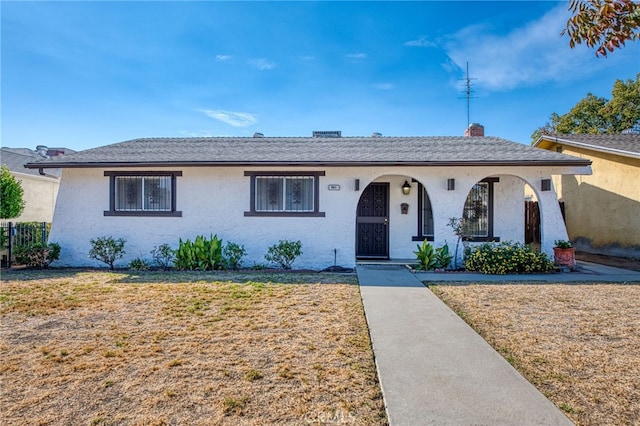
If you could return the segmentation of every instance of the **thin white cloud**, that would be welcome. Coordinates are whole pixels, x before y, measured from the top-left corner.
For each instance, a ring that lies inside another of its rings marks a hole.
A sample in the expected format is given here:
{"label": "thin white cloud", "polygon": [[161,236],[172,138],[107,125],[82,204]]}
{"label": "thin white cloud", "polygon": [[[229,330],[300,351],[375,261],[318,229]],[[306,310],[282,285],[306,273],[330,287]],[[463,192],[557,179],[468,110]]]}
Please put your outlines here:
{"label": "thin white cloud", "polygon": [[299,57],[299,58],[304,61],[314,61],[316,59],[315,56],[311,55],[303,55]]}
{"label": "thin white cloud", "polygon": [[566,38],[559,36],[568,18],[567,4],[561,4],[538,19],[505,35],[495,35],[490,29],[480,25],[467,27],[450,37],[445,43],[446,53],[459,70],[465,70],[467,61],[469,63],[470,77],[475,78],[474,85],[490,90],[501,91],[523,86],[533,86],[544,82],[574,79],[577,73],[586,74],[593,71],[590,67],[584,66],[592,53],[585,49],[570,49]]}
{"label": "thin white cloud", "polygon": [[393,90],[395,87],[395,85],[391,83],[375,83],[377,84],[373,84],[373,87],[379,90]]}
{"label": "thin white cloud", "polygon": [[235,112],[220,110],[198,110],[201,112],[210,117],[230,125],[234,127],[247,127],[257,123],[257,118],[252,114],[244,112]]}
{"label": "thin white cloud", "polygon": [[231,55],[227,55],[219,54],[217,55],[216,56],[216,60],[220,62],[222,62],[229,61],[232,57]]}
{"label": "thin white cloud", "polygon": [[261,71],[270,70],[276,67],[276,63],[267,59],[261,58],[257,58],[259,59],[255,59],[249,60],[249,64],[255,68]]}
{"label": "thin white cloud", "polygon": [[366,59],[368,55],[365,53],[351,53],[353,54],[348,54],[345,56],[349,59],[356,61],[358,61]]}
{"label": "thin white cloud", "polygon": [[405,42],[404,45],[410,47],[435,47],[438,45],[434,42],[430,41],[423,36],[422,36],[418,38],[418,39]]}

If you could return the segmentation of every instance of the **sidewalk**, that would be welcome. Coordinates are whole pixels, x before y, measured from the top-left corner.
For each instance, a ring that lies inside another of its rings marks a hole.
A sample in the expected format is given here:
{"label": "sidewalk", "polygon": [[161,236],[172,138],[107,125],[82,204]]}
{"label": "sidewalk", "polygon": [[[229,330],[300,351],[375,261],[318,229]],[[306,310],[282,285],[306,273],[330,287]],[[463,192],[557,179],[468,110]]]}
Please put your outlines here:
{"label": "sidewalk", "polygon": [[460,283],[469,282],[477,283],[482,282],[486,283],[491,282],[503,282],[516,283],[520,282],[537,283],[588,283],[592,282],[609,283],[615,282],[620,283],[635,283],[640,282],[640,272],[592,263],[582,261],[578,261],[574,271],[568,272],[544,274],[519,274],[497,275],[489,275],[477,273],[450,273],[418,272],[414,275],[421,281],[460,282]]}
{"label": "sidewalk", "polygon": [[[403,266],[389,265],[358,265],[357,271],[364,308],[370,332],[377,367],[389,421],[392,426],[451,425],[567,425],[573,424],[554,405],[526,380],[474,331],[422,284],[416,276]],[[438,279],[447,274],[438,274]]]}

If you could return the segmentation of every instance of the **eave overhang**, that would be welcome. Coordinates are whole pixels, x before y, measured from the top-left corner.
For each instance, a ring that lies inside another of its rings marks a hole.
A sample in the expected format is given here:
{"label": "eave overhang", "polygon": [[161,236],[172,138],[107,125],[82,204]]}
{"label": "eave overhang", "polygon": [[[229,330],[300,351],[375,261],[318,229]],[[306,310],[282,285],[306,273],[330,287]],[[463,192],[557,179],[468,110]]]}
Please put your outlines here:
{"label": "eave overhang", "polygon": [[557,144],[570,146],[598,152],[618,155],[626,157],[640,159],[640,153],[607,147],[574,141],[569,139],[560,138],[549,136],[541,136],[535,143],[533,146],[542,149],[548,149],[553,144]]}
{"label": "eave overhang", "polygon": [[361,162],[347,161],[330,161],[326,162],[318,161],[268,161],[212,162],[207,161],[191,162],[160,161],[156,162],[136,162],[132,161],[122,162],[84,162],[28,163],[24,167],[34,169],[57,168],[123,168],[146,167],[266,167],[361,167],[384,166],[421,167],[478,167],[507,166],[528,167],[551,166],[567,166],[571,167],[590,166],[592,162],[586,159],[578,159],[569,161],[559,160],[554,161],[546,160],[537,161],[533,160],[527,161],[516,160],[512,161],[411,161],[404,162],[376,161]]}

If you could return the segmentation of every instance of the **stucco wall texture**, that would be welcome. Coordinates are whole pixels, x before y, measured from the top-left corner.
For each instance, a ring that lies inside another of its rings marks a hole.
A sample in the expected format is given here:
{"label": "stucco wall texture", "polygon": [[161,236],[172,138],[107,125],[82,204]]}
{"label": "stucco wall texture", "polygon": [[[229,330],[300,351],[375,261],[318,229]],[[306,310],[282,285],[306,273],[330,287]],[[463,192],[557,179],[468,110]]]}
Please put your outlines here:
{"label": "stucco wall texture", "polygon": [[8,220],[15,223],[20,222],[52,222],[60,182],[57,178],[43,177],[20,173],[13,173],[14,177],[20,182],[23,189],[23,199],[25,203],[25,207],[23,212],[19,217]]}
{"label": "stucco wall texture", "polygon": [[[564,202],[568,235],[578,250],[596,253],[640,258],[640,160],[627,157],[563,145],[562,152],[568,154],[592,160],[592,175],[562,176],[555,176],[554,180],[560,201]],[[555,145],[549,148],[555,151]]]}
{"label": "stucco wall texture", "polygon": [[[139,257],[150,259],[150,252],[155,246],[165,243],[177,248],[179,239],[194,238],[198,235],[216,234],[226,242],[230,241],[244,245],[247,252],[243,265],[265,264],[264,256],[268,248],[282,239],[301,240],[304,254],[294,262],[293,268],[324,269],[335,264],[346,267],[355,267],[356,215],[357,205],[364,188],[371,182],[388,182],[390,187],[389,256],[393,259],[415,259],[416,242],[411,239],[417,234],[417,205],[418,189],[414,181],[410,195],[404,195],[400,189],[404,181],[415,179],[424,185],[431,200],[434,218],[435,248],[448,243],[452,252],[455,248],[456,236],[447,224],[452,217],[460,217],[469,191],[476,182],[487,177],[499,177],[500,181],[495,186],[495,234],[503,241],[524,241],[524,185],[526,181],[533,188],[540,203],[542,222],[542,250],[552,255],[553,240],[568,238],[554,191],[540,192],[540,180],[560,171],[550,167],[502,167],[497,175],[495,167],[384,167],[300,167],[296,169],[243,167],[210,167],[156,168],[165,171],[182,171],[182,176],[177,178],[177,210],[182,211],[182,217],[139,217],[103,216],[109,205],[109,178],[104,176],[105,169],[64,168],[50,239],[61,244],[62,250],[57,266],[105,266],[88,258],[90,239],[105,235],[126,239],[126,255],[116,266],[126,266],[130,260]],[[286,171],[324,171],[326,175],[320,177],[319,209],[326,217],[248,217],[243,214],[250,209],[250,177],[245,175],[245,171],[267,171],[276,173]],[[455,191],[446,190],[448,178],[455,178]],[[401,214],[401,203],[409,204],[408,214]],[[340,185],[340,190],[329,190],[328,185]],[[360,179],[360,190],[355,190],[355,179]]]}

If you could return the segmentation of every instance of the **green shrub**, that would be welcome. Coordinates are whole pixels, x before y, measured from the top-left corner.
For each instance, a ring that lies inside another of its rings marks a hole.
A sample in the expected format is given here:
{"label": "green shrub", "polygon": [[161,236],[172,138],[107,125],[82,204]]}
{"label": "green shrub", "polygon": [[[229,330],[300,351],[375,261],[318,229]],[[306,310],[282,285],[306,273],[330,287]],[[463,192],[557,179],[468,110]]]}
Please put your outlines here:
{"label": "green shrub", "polygon": [[536,251],[529,246],[511,242],[496,243],[487,243],[474,247],[468,248],[466,252],[466,269],[470,271],[475,271],[488,274],[526,273],[547,272],[555,268],[553,263],[546,254]]}
{"label": "green shrub", "polygon": [[4,250],[4,249],[8,248],[9,243],[9,239],[8,234],[5,228],[6,227],[0,227],[0,250]]}
{"label": "green shrub", "polygon": [[24,210],[25,202],[23,198],[24,192],[20,180],[16,179],[11,173],[7,165],[3,164],[1,167],[0,186],[0,218],[5,219],[15,218],[21,215]]}
{"label": "green shrub", "polygon": [[150,266],[148,262],[144,259],[139,257],[135,259],[134,259],[129,263],[129,267],[131,270],[138,271],[145,271],[149,270]]}
{"label": "green shrub", "polygon": [[125,253],[124,247],[126,240],[121,238],[115,239],[111,236],[103,236],[96,239],[91,239],[90,242],[92,246],[91,251],[90,249],[88,257],[105,263],[113,270],[115,261],[123,257]]}
{"label": "green shrub", "polygon": [[59,244],[55,243],[50,243],[47,245],[40,243],[36,243],[24,246],[18,246],[15,251],[15,258],[17,263],[26,265],[28,267],[43,268],[47,268],[50,264],[52,262],[59,259],[61,248]]}
{"label": "green shrub", "polygon": [[435,254],[436,268],[440,268],[445,269],[449,268],[454,257],[450,253],[449,248],[447,244],[436,249]]}
{"label": "green shrub", "polygon": [[217,237],[217,235],[213,235],[208,239],[201,235],[196,237],[193,242],[188,239],[184,241],[180,239],[178,248],[175,252],[175,267],[180,270],[216,270],[224,268],[224,259],[222,253],[222,240]]}
{"label": "green shrub", "polygon": [[242,262],[242,258],[246,255],[246,251],[243,245],[239,245],[232,242],[228,242],[224,248],[223,252],[226,259],[228,265],[230,269],[235,270],[240,269]]}
{"label": "green shrub", "polygon": [[302,245],[301,241],[280,240],[278,243],[268,248],[267,254],[265,255],[265,259],[269,262],[275,263],[284,269],[289,270],[296,258],[302,254]]}
{"label": "green shrub", "polygon": [[173,263],[175,259],[175,252],[170,246],[170,245],[165,243],[155,247],[151,252],[151,254],[155,262],[165,271],[169,269]]}
{"label": "green shrub", "polygon": [[418,265],[417,269],[422,270],[430,270],[435,268],[437,263],[435,256],[435,251],[432,245],[425,239],[422,243],[417,245],[418,250],[414,252],[418,261]]}

